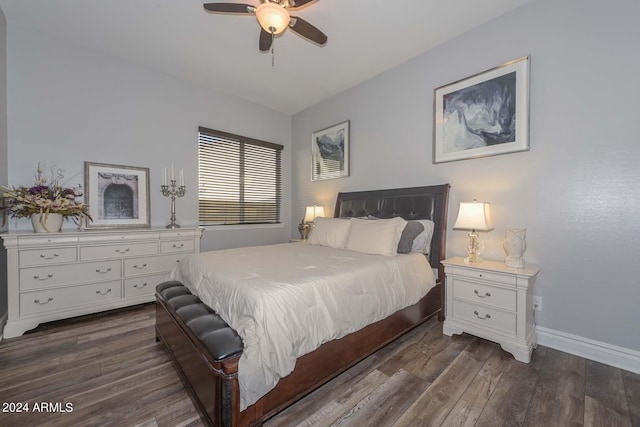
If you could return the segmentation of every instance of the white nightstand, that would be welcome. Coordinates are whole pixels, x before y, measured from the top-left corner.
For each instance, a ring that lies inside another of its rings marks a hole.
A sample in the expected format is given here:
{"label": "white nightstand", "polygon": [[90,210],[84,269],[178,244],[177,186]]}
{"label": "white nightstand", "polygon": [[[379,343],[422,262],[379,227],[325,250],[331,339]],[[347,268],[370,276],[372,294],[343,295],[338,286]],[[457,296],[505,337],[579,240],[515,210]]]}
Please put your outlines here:
{"label": "white nightstand", "polygon": [[446,276],[446,319],[443,326],[444,335],[468,333],[499,343],[505,351],[512,353],[517,360],[529,363],[533,348],[536,343],[535,325],[533,319],[533,285],[540,270],[539,266],[529,265],[522,269],[507,267],[503,262],[484,261],[477,263],[465,263],[464,258],[453,258],[442,261]]}

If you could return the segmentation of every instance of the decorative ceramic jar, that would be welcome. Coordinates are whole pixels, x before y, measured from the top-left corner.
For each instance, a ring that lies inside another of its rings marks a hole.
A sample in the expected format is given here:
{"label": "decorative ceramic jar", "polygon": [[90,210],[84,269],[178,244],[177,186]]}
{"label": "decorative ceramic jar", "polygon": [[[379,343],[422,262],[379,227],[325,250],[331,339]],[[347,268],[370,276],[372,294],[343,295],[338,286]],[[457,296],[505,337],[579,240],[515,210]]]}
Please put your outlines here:
{"label": "decorative ceramic jar", "polygon": [[61,214],[53,213],[45,214],[35,213],[31,215],[31,220],[34,232],[39,233],[47,233],[60,232],[62,227],[63,217]]}
{"label": "decorative ceramic jar", "polygon": [[505,264],[510,267],[517,268],[525,268],[525,261],[523,257],[524,253],[526,250],[526,229],[512,228],[507,228],[505,237],[503,247],[507,255],[505,259]]}

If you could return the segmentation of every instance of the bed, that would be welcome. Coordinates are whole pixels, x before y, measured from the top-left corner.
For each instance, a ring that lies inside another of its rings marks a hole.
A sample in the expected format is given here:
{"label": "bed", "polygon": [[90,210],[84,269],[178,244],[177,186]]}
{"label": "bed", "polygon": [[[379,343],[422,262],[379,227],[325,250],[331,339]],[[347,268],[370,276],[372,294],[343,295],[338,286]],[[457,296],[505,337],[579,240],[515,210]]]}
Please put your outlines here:
{"label": "bed", "polygon": [[[254,352],[245,330],[234,316],[235,307],[231,308],[212,300],[208,305],[204,303],[209,297],[197,283],[208,274],[187,259],[181,269],[196,271],[192,276],[178,275],[179,281],[169,281],[158,286],[156,294],[156,339],[163,343],[205,424],[215,426],[235,426],[258,425],[295,401],[414,327],[436,315],[443,320],[443,270],[439,261],[444,258],[448,192],[449,184],[444,185],[385,190],[338,193],[334,218],[387,219],[401,217],[408,221],[431,220],[435,224],[427,255],[409,254],[405,257],[386,257],[414,262],[421,258],[426,270],[430,265],[435,271],[434,283],[424,296],[414,297],[418,301],[393,312],[378,314],[381,318],[331,340],[325,340],[318,348],[294,357],[292,371],[278,381],[275,387],[247,405],[246,401],[241,404],[241,385],[239,378],[247,378],[248,373],[247,355]],[[292,243],[272,246],[272,251],[281,250],[293,257],[292,247],[299,245],[295,251],[306,257],[306,243]],[[228,325],[227,319],[246,337],[246,349],[238,333]],[[251,258],[261,249],[248,247]],[[349,262],[363,258],[353,252]],[[310,255],[318,256],[318,250],[314,248]],[[240,252],[232,250],[231,255],[238,257]],[[334,253],[329,252],[329,257],[337,258]],[[324,295],[324,290],[315,292]]]}

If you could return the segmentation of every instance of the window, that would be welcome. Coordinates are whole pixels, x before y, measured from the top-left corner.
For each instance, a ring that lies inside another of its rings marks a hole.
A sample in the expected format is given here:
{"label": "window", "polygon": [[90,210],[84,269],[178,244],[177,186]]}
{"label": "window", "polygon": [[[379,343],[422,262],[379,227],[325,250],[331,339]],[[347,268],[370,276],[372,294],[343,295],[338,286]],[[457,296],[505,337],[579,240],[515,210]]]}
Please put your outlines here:
{"label": "window", "polygon": [[281,222],[281,153],[284,146],[200,127],[199,132],[199,223],[204,226],[242,224],[276,224]]}

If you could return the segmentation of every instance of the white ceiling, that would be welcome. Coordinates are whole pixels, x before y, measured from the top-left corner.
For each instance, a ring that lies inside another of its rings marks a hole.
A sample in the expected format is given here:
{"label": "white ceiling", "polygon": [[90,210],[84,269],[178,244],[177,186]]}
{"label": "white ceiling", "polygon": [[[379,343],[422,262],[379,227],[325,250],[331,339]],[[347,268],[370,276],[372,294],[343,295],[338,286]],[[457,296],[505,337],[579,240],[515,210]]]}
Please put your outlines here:
{"label": "white ceiling", "polygon": [[[266,106],[287,114],[293,114],[313,105],[513,9],[524,4],[530,0],[318,0],[293,13],[306,20],[328,35],[328,43],[319,48],[288,29],[275,39],[275,68],[270,53],[260,53],[258,49],[259,24],[253,15],[225,15],[208,13],[203,8],[203,3],[217,1],[185,0],[0,0],[0,7],[5,13],[9,27],[18,25],[164,72],[212,89]],[[258,5],[258,0],[225,0],[230,2]]]}

